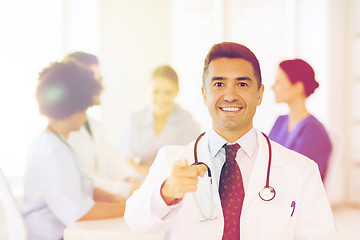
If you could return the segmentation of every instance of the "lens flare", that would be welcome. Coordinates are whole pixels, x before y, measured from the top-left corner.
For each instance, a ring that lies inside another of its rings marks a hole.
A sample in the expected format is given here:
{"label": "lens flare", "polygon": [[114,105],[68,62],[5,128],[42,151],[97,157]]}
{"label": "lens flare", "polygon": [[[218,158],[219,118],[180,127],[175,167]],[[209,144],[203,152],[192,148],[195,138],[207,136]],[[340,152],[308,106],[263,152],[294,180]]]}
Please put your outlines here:
{"label": "lens flare", "polygon": [[57,86],[52,86],[50,87],[45,91],[44,98],[48,104],[55,104],[61,102],[66,96],[66,89],[61,85],[55,85]]}

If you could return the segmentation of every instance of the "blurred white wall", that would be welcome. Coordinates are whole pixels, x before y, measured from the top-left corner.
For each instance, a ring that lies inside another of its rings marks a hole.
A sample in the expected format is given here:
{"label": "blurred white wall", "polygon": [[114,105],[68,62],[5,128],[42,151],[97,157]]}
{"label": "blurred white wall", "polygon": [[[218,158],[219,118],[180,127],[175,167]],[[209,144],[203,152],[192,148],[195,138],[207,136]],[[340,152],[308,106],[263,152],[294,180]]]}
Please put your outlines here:
{"label": "blurred white wall", "polygon": [[[343,124],[345,131],[345,136],[344,161],[346,169],[346,180],[345,184],[346,188],[346,197],[349,202],[360,206],[360,187],[358,183],[360,182],[360,144],[358,138],[360,131],[360,97],[359,93],[360,89],[360,0],[348,0],[344,6],[345,10],[344,38],[344,74],[339,78],[337,82],[345,91],[343,105],[339,108],[344,110]],[[339,59],[336,66],[341,64]],[[335,112],[340,112],[337,108]]]}
{"label": "blurred white wall", "polygon": [[167,0],[158,0],[154,1],[142,0],[101,0],[100,5],[101,18],[100,20],[101,52],[100,56],[101,64],[104,74],[104,80],[105,90],[102,96],[102,107],[104,128],[107,132],[108,137],[114,142],[121,129],[124,118],[129,112],[140,105],[150,101],[148,97],[147,86],[148,81],[153,69],[161,64],[171,64],[171,39],[170,35],[171,23],[171,2]]}
{"label": "blurred white wall", "polygon": [[61,1],[19,0],[15,1],[0,1],[0,27],[1,31],[0,46],[1,86],[0,102],[1,106],[0,143],[0,165],[7,176],[19,176],[24,172],[27,147],[32,139],[44,125],[44,119],[39,116],[36,102],[34,97],[37,73],[51,62],[62,56],[62,46],[63,32],[58,30],[62,28],[62,17],[61,19],[62,6]]}

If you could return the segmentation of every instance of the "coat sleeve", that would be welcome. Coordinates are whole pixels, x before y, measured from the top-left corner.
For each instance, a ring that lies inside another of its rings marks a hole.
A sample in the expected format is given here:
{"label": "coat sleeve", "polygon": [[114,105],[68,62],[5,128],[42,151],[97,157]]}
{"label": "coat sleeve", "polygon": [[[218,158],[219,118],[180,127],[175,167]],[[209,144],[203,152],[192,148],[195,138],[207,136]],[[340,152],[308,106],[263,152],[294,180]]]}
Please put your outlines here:
{"label": "coat sleeve", "polygon": [[299,210],[298,221],[295,231],[295,240],[305,240],[309,239],[314,240],[332,240],[339,239],[335,226],[331,208],[325,191],[323,186],[319,172],[315,164],[313,162],[308,172],[308,176],[305,181],[304,187],[302,189],[301,200],[302,204]]}
{"label": "coat sleeve", "polygon": [[160,194],[160,189],[162,184],[167,178],[169,176],[172,169],[174,155],[176,156],[179,148],[166,146],[161,149],[160,150],[152,166],[151,167],[148,175],[141,187],[136,191],[133,194],[127,201],[124,217],[129,227],[135,232],[144,233],[164,231],[169,229],[178,212],[181,207],[182,203],[172,206],[167,206]]}

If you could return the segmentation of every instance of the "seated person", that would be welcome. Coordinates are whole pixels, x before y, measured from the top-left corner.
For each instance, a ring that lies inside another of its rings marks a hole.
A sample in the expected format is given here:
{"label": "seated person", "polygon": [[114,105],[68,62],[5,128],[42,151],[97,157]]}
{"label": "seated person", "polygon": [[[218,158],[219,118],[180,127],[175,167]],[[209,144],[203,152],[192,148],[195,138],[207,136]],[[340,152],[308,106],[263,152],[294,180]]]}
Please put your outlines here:
{"label": "seated person", "polygon": [[39,75],[39,79],[36,90],[36,98],[38,102],[40,113],[48,119],[48,126],[31,144],[28,151],[27,164],[24,179],[24,200],[22,208],[23,215],[28,228],[30,240],[47,240],[62,239],[64,229],[71,224],[80,220],[86,220],[99,219],[123,216],[125,208],[125,198],[107,192],[99,188],[94,188],[91,180],[81,166],[73,150],[67,142],[70,132],[79,130],[86,120],[86,109],[93,104],[94,98],[101,89],[101,85],[96,81],[92,72],[72,60],[67,62],[55,62],[43,70]]}
{"label": "seated person", "polygon": [[118,141],[118,148],[121,154],[126,157],[136,170],[144,176],[148,174],[149,168],[156,156],[158,151],[162,146],[171,144],[176,145],[184,145],[196,138],[200,130],[198,125],[189,113],[174,103],[179,90],[178,76],[174,69],[167,65],[163,65],[155,69],[151,77],[152,91],[152,104],[145,106],[138,110],[132,113],[128,116]]}
{"label": "seated person", "polygon": [[[133,191],[140,186],[142,176],[136,173],[128,163],[122,159],[116,148],[111,146],[104,135],[100,123],[94,119],[89,117],[87,113],[87,118],[84,124],[79,131],[75,131],[71,132],[68,138],[68,142],[72,147],[84,169],[94,182],[94,185],[112,193],[119,194],[125,197],[129,197]],[[83,52],[74,52],[69,54],[65,57],[64,61],[74,60],[82,64],[93,72],[95,78],[100,84],[102,88],[98,95],[95,96],[94,105],[100,106],[101,102],[100,95],[103,89],[102,80],[102,75],[98,58],[94,55]]]}
{"label": "seated person", "polygon": [[286,147],[302,154],[313,160],[318,164],[322,179],[324,181],[329,158],[332,150],[332,146],[327,132],[323,125],[312,115],[308,111],[305,104],[306,99],[312,94],[319,85],[315,78],[315,74],[311,66],[306,62],[300,59],[282,61],[279,65],[276,80],[272,88],[275,94],[276,103],[286,103],[290,111],[289,115],[279,116],[274,125],[269,135],[270,139]]}

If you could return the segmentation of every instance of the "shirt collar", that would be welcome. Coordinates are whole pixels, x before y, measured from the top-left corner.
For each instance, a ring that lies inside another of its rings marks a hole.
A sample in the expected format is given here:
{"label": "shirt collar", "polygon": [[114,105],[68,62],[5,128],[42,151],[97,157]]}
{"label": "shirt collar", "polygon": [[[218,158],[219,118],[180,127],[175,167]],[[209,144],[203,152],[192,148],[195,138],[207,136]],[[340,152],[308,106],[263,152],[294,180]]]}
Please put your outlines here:
{"label": "shirt collar", "polygon": [[[241,147],[248,156],[250,159],[253,155],[255,150],[257,139],[255,128],[251,128],[248,132],[236,141]],[[211,156],[214,158],[219,151],[220,151],[224,144],[225,144],[229,143],[211,128],[209,132],[209,148]]]}

